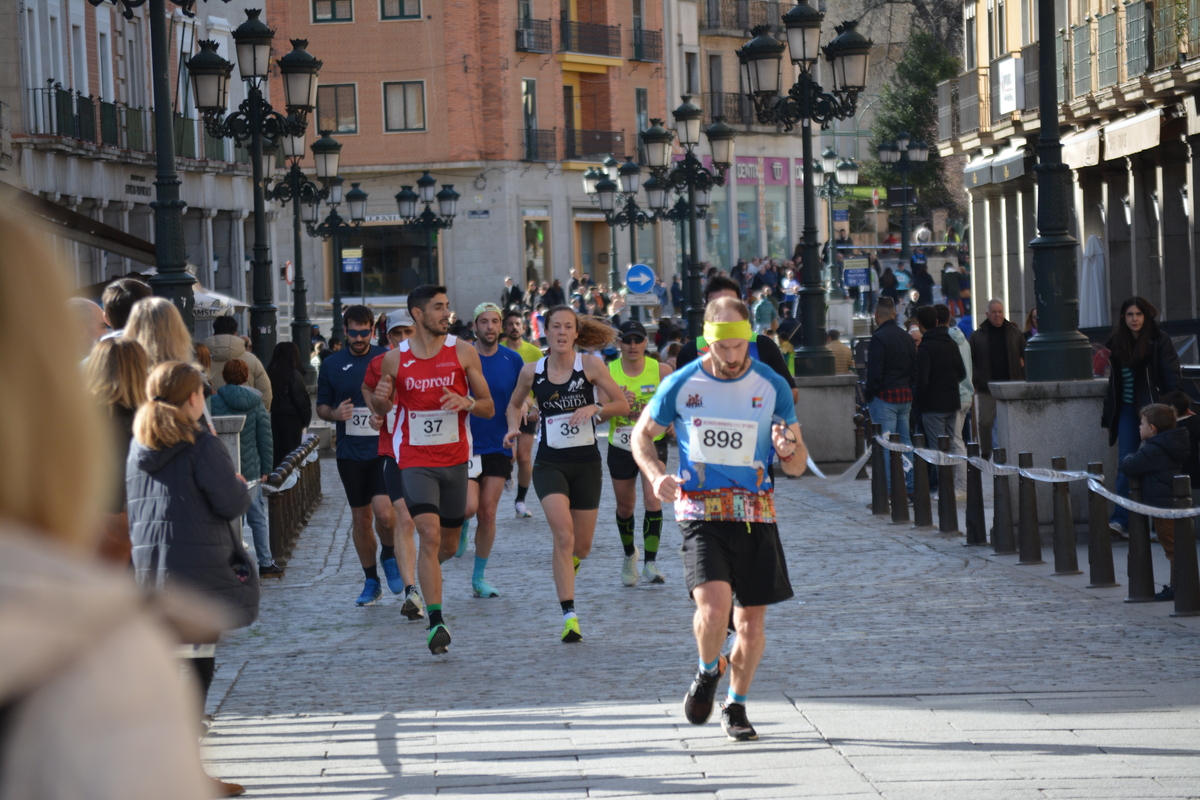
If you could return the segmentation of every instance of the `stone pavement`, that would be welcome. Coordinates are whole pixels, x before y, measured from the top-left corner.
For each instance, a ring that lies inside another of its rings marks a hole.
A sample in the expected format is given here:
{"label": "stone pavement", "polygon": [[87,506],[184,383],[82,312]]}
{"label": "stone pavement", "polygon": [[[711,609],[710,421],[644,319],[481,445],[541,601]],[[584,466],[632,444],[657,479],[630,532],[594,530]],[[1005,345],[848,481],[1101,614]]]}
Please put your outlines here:
{"label": "stone pavement", "polygon": [[660,559],[669,582],[664,586],[623,588],[611,490],[606,488],[594,550],[579,572],[577,601],[585,642],[574,647],[559,643],[560,615],[551,577],[549,533],[531,490],[532,520],[511,519],[512,492],[503,497],[497,543],[487,574],[503,597],[483,601],[470,598],[471,555],[446,563],[445,614],[455,640],[448,655],[434,658],[425,648],[423,624],[406,622],[390,593],[374,608],[353,607],[363,579],[347,533],[350,519],[332,459],[323,459],[324,502],[301,538],[284,581],[265,586],[260,622],[222,640],[210,705],[217,721],[205,744],[212,774],[245,784],[255,797],[484,797],[861,798],[1200,798],[1200,618],[1170,618],[1170,604],[1124,604],[1122,589],[1086,590],[1086,576],[1054,578],[1052,566],[1026,567],[955,538],[871,518],[867,482],[831,485],[814,478],[779,481],[781,530],[796,597],[768,612],[768,647],[747,705],[759,742],[727,742],[716,718],[700,728],[685,721],[680,704],[695,667],[690,604],[683,584],[677,525],[666,522]]}

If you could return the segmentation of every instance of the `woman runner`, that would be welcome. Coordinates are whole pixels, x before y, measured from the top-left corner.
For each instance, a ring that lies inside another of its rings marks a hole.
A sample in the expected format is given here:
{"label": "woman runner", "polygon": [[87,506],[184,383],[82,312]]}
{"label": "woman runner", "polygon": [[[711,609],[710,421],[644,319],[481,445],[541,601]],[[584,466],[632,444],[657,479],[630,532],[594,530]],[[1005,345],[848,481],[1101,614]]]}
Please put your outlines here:
{"label": "woman runner", "polygon": [[[533,469],[533,483],[553,534],[553,573],[563,615],[562,641],[566,644],[583,640],[574,606],[574,576],[582,559],[590,552],[597,519],[602,483],[601,459],[595,436],[595,422],[630,414],[628,401],[601,360],[575,351],[600,349],[612,343],[616,331],[599,320],[581,317],[568,307],[558,306],[548,312],[546,321],[549,355],[524,367],[507,409],[508,431],[503,444],[510,448],[518,438],[525,400],[532,389],[539,408],[540,441]],[[596,386],[613,400],[603,404],[596,403]]]}

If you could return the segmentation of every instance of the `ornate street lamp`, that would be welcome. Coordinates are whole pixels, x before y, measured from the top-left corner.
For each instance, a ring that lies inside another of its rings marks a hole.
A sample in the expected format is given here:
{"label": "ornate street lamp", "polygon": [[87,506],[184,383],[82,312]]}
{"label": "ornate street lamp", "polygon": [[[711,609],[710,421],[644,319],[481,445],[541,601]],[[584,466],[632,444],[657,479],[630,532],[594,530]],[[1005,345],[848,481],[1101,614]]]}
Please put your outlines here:
{"label": "ornate street lamp", "polygon": [[[274,171],[274,149],[283,141],[286,151],[295,152],[295,143],[286,141],[305,133],[308,115],[315,107],[317,77],[322,63],[306,52],[307,40],[292,40],[293,50],[276,62],[283,81],[287,116],[274,110],[263,96],[262,87],[268,76],[274,32],[259,17],[261,10],[247,9],[247,18],[233,33],[239,71],[247,86],[247,96],[237,110],[227,116],[220,83],[226,81],[215,61],[203,51],[188,63],[197,109],[203,116],[207,132],[214,138],[232,138],[241,146],[249,146],[253,179],[254,223],[253,259],[253,303],[250,310],[250,334],[256,352],[263,358],[270,358],[276,342],[276,313],[265,209],[266,197],[265,179]],[[202,55],[204,59],[197,70],[190,64]]]}
{"label": "ornate street lamp", "polygon": [[[332,304],[333,322],[331,336],[344,340],[344,328],[342,318],[341,278],[342,272],[342,249],[344,233],[351,228],[358,230],[365,220],[366,195],[355,182],[345,198],[350,216],[349,222],[338,214],[338,207],[343,201],[342,189],[343,180],[340,176],[327,179],[329,215],[318,225],[320,199],[312,201],[306,223],[306,231],[311,236],[333,241],[333,254],[334,258]],[[365,273],[359,276],[365,279]]]}
{"label": "ornate street lamp", "polygon": [[[831,148],[826,148],[822,155],[822,162],[818,166],[824,179],[816,192],[826,203],[828,222],[828,233],[825,264],[825,268],[830,280],[828,299],[844,299],[846,295],[841,278],[841,274],[836,257],[834,209],[833,204],[850,193],[845,187],[856,184],[858,179],[858,167],[853,161],[839,158],[838,154]],[[818,173],[814,167],[814,176]]]}
{"label": "ornate street lamp", "polygon": [[[850,118],[855,112],[857,97],[865,86],[871,42],[855,30],[856,23],[850,20],[835,28],[839,35],[822,49],[819,43],[824,14],[806,2],[799,3],[782,16],[788,44],[770,37],[768,25],[753,28],[754,38],[738,51],[748,92],[755,106],[757,120],[765,125],[778,125],[791,132],[798,123],[802,129],[804,220],[802,243],[802,287],[799,294],[801,345],[796,351],[795,371],[798,376],[833,375],[835,368],[833,354],[824,343],[826,331],[825,293],[821,278],[816,223],[812,124],[816,123],[826,130],[833,120]],[[817,83],[812,69],[822,55],[830,64],[833,81],[832,92],[827,92]],[[788,49],[791,61],[798,69],[798,78],[785,94],[781,94],[783,51]]]}
{"label": "ornate street lamp", "polygon": [[[641,185],[641,167],[628,157],[623,165],[610,155],[605,161],[606,172],[596,171],[607,176],[595,183],[595,193],[610,229],[610,294],[615,296],[622,281],[617,261],[617,228],[629,227],[630,264],[638,263],[637,230],[654,221],[653,212],[648,214],[636,203],[636,195]],[[656,192],[660,202],[665,192],[660,183],[652,177],[645,184],[648,197],[653,201]],[[640,306],[630,305],[630,317],[635,320],[640,318]]]}
{"label": "ornate street lamp", "polygon": [[903,131],[898,133],[894,142],[882,142],[878,148],[879,162],[892,165],[902,177],[902,207],[900,265],[906,269],[911,261],[909,208],[910,204],[909,174],[928,159],[929,147],[922,142],[912,142],[909,134]]}
{"label": "ornate street lamp", "polygon": [[[460,194],[454,190],[452,185],[443,185],[442,191],[435,191],[438,182],[426,170],[416,182],[419,191],[413,192],[411,186],[403,186],[400,192],[395,195],[401,220],[405,226],[426,234],[426,280],[428,284],[437,284],[437,270],[433,260],[433,243],[437,231],[451,228],[457,211],[457,204]],[[417,212],[418,201],[425,206],[421,212]],[[438,213],[434,212],[432,208],[435,201],[438,205]]]}

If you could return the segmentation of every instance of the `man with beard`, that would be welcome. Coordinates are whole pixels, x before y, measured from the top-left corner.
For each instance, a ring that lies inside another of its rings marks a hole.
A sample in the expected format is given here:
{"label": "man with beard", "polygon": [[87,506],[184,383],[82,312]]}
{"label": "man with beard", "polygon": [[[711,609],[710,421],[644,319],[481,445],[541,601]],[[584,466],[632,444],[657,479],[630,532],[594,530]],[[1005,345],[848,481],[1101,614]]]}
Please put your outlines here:
{"label": "man with beard", "polygon": [[[682,536],[686,582],[696,605],[694,628],[699,654],[699,670],[684,699],[684,713],[691,724],[705,724],[712,712],[716,690],[727,663],[731,668],[731,680],[721,722],[730,740],[740,741],[758,738],[746,715],[746,697],[765,645],[765,607],[793,596],[778,535],[769,465],[777,458],[787,475],[801,476],[807,459],[788,382],[748,354],[752,331],[747,307],[735,298],[720,298],[710,303],[705,313],[704,335],[710,349],[701,359],[677,370],[663,381],[635,428],[632,439],[634,458],[662,501],[673,501]],[[679,476],[666,474],[655,446],[654,439],[673,423],[679,443]],[[738,638],[728,662],[720,653],[732,607]]]}
{"label": "man with beard", "polygon": [[440,563],[454,555],[465,514],[470,447],[465,418],[470,414],[489,420],[494,414],[493,402],[474,346],[447,335],[452,317],[445,287],[427,285],[418,287],[408,294],[408,307],[414,323],[414,336],[386,354],[374,394],[375,412],[385,417],[395,404],[397,411],[393,440],[405,501],[419,533],[418,576],[429,621],[427,645],[433,655],[447,653],[451,638],[442,616],[442,579]]}
{"label": "man with beard", "polygon": [[[515,514],[517,518],[528,518],[532,516],[526,506],[525,500],[532,481],[533,457],[533,445],[537,427],[537,411],[531,408],[522,419],[519,438],[515,449],[517,465],[517,493],[515,503]],[[523,315],[518,311],[510,309],[504,316],[504,337],[502,344],[520,355],[524,363],[534,363],[542,357],[542,352],[536,345],[524,340],[523,336],[525,327]]]}
{"label": "man with beard", "polygon": [[385,350],[369,344],[375,317],[365,305],[354,305],[346,309],[343,320],[348,346],[326,358],[321,364],[318,381],[317,414],[322,419],[335,422],[336,427],[338,471],[352,512],[352,538],[366,577],[363,591],[356,601],[359,606],[373,605],[383,594],[376,564],[375,535],[372,531],[372,517],[383,549],[384,568],[393,592],[404,590],[401,581],[397,589],[392,579],[393,570],[398,581],[399,569],[394,556],[394,537],[395,515],[385,486],[383,458],[378,453],[379,433],[370,426],[371,411],[366,404],[362,390],[365,375],[370,362]]}

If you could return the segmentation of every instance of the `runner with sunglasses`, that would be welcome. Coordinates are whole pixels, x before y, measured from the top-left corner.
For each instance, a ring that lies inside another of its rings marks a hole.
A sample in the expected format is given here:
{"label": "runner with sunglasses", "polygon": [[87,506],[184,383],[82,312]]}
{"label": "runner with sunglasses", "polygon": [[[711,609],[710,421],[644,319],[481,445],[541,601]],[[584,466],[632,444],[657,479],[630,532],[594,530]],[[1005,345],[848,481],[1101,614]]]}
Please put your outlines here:
{"label": "runner with sunglasses", "polygon": [[[628,320],[619,327],[619,346],[621,357],[609,363],[609,372],[630,406],[629,415],[611,418],[608,434],[607,464],[616,500],[616,524],[625,555],[621,573],[622,583],[630,588],[638,583],[638,549],[635,543],[634,523],[639,469],[631,451],[631,434],[644,408],[658,390],[662,379],[672,372],[671,368],[645,356],[648,343],[647,331],[639,321]],[[665,580],[656,560],[663,524],[662,504],[649,481],[642,475],[644,564],[641,577],[649,583],[662,584]],[[655,440],[656,453],[665,470],[668,458],[668,446],[664,430]],[[608,400],[601,391],[600,400]]]}

